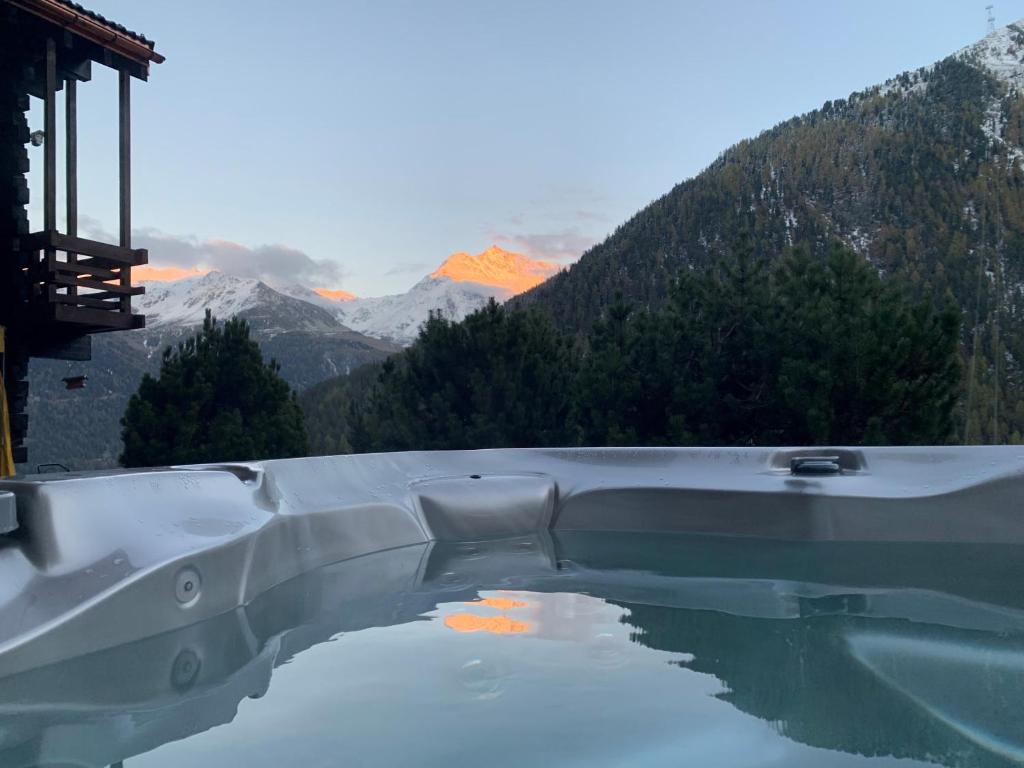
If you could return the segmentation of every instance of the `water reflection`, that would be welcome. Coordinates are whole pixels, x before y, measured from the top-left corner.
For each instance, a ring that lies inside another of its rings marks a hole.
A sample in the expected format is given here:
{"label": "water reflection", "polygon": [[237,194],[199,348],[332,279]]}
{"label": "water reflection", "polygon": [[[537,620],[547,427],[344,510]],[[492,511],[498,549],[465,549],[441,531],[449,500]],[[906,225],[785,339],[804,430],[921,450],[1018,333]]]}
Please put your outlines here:
{"label": "water reflection", "polygon": [[517,608],[527,607],[529,604],[527,601],[503,596],[501,597],[482,597],[477,600],[468,602],[467,605],[476,606],[484,606],[505,611]]}
{"label": "water reflection", "polygon": [[530,631],[530,625],[525,622],[515,620],[507,616],[482,616],[471,613],[456,613],[444,617],[443,624],[448,628],[460,633],[485,632],[492,634],[522,634]]}
{"label": "water reflection", "polygon": [[[740,540],[578,534],[513,541],[409,547],[340,563],[276,587],[246,607],[204,623],[120,647],[75,657],[73,636],[66,638],[68,660],[7,675],[0,656],[0,766],[69,765],[267,765],[345,762],[374,765],[447,765],[487,753],[489,764],[833,766],[906,760],[952,766],[1004,766],[1024,760],[1024,600],[1018,588],[1024,559],[1019,548],[767,544]],[[516,750],[493,752],[495,735],[515,731]]]}

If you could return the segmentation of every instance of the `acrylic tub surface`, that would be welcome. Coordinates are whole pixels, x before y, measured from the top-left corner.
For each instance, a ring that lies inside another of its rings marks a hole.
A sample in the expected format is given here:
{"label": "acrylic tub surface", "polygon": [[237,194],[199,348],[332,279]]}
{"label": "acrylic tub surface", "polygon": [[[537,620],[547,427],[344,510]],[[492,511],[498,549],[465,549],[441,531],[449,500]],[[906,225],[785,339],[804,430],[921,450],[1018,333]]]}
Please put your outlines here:
{"label": "acrylic tub surface", "polygon": [[[982,448],[770,449],[544,449],[378,454],[30,478],[0,483],[16,496],[19,530],[0,539],[0,660],[10,667],[65,655],[63,637],[49,645],[58,624],[81,641],[83,653],[214,617],[245,604],[272,587],[320,565],[393,548],[439,540],[480,539],[555,531],[630,531],[727,534],[791,540],[1024,543],[1024,449]],[[828,476],[790,474],[793,456],[838,455],[842,473]]]}
{"label": "acrylic tub surface", "polygon": [[[146,752],[142,765],[205,764],[187,748],[154,747],[234,720],[235,750],[262,742],[257,705],[238,703],[267,692],[273,668],[305,649],[345,632],[351,652],[330,661],[311,651],[309,680],[345,673],[368,703],[399,680],[374,675],[359,665],[396,666],[406,645],[422,647],[439,678],[434,688],[412,687],[408,694],[434,713],[416,726],[444,732],[459,711],[485,729],[556,700],[568,707],[577,688],[647,713],[633,729],[639,764],[672,764],[703,731],[675,730],[688,711],[708,726],[753,740],[720,764],[846,765],[870,755],[962,765],[998,765],[1024,757],[1019,731],[999,707],[1022,708],[1013,691],[1024,690],[1022,627],[1024,452],[1015,448],[884,449],[549,449],[364,455],[25,479],[0,484],[16,497],[18,530],[0,537],[0,764],[103,764]],[[344,731],[368,764],[440,764],[469,754],[456,748],[424,751],[419,762],[393,744],[376,756],[366,755],[376,723]],[[609,724],[587,744],[571,740],[578,764],[591,764],[626,737]],[[839,455],[838,474],[791,475],[791,459],[812,455]],[[359,720],[344,689],[326,685],[323,704]],[[889,717],[912,723],[906,739],[884,729]],[[560,714],[551,722],[582,735],[585,722]],[[673,689],[683,697],[667,709],[648,705]],[[283,693],[277,705],[301,714],[303,702]],[[779,751],[776,763],[751,761],[760,748]],[[799,659],[802,689],[782,673]],[[453,643],[465,651],[465,659],[440,663]],[[250,764],[281,751],[251,748]],[[478,709],[501,698],[501,717]],[[221,742],[186,739],[216,754]],[[453,729],[469,750],[484,743]],[[872,723],[858,696],[882,713]],[[290,726],[305,734],[309,712]],[[278,749],[301,753],[298,737]],[[707,743],[713,753],[739,740]],[[839,695],[827,675],[854,693]],[[783,721],[781,732],[756,723]]]}

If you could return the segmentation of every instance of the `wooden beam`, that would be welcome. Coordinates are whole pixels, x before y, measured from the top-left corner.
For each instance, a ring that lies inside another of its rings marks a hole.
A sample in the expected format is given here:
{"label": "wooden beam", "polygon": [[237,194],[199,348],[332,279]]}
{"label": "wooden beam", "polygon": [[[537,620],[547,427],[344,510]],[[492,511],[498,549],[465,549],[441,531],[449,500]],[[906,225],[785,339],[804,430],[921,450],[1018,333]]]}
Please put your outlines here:
{"label": "wooden beam", "polygon": [[77,278],[59,274],[54,274],[51,282],[57,285],[74,286],[112,293],[121,297],[145,294],[145,286],[126,286],[122,284],[106,283],[101,281],[84,278]]}
{"label": "wooden beam", "polygon": [[62,272],[83,275],[90,275],[103,280],[120,279],[120,272],[96,265],[93,261],[62,262],[57,260],[55,254],[51,254],[46,260],[46,272]]}
{"label": "wooden beam", "polygon": [[137,266],[148,264],[148,251],[144,249],[126,249],[119,246],[78,237],[73,237],[54,231],[45,231],[19,237],[17,249],[21,251],[36,251],[49,249],[68,252],[73,251],[78,254],[94,257],[115,262],[119,265]]}
{"label": "wooden beam", "polygon": [[[66,80],[65,93],[65,129],[66,161],[65,165],[66,231],[69,237],[77,237],[78,231],[77,147],[77,82],[73,77]],[[77,260],[77,254],[72,251],[67,251],[67,263],[72,266]],[[76,287],[68,287],[68,293],[73,296],[78,292]]]}
{"label": "wooden beam", "polygon": [[115,302],[109,302],[98,299],[91,298],[90,295],[82,296],[69,296],[61,294],[55,294],[51,302],[106,310],[112,312],[119,312],[119,301]]}
{"label": "wooden beam", "polygon": [[[131,151],[130,76],[126,71],[119,71],[119,161],[120,189],[120,245],[124,248],[131,248]],[[129,267],[122,270],[120,279],[122,288],[127,289],[131,287],[131,272]],[[121,311],[127,314],[131,312],[130,293],[126,290],[121,302]]]}
{"label": "wooden beam", "polygon": [[46,41],[45,66],[44,127],[44,230],[51,231],[56,230],[56,94],[57,85],[56,62],[56,43],[52,37],[48,37]]}
{"label": "wooden beam", "polygon": [[141,317],[112,311],[59,304],[52,305],[54,311],[53,316],[56,321],[61,322],[75,323],[85,326],[114,329],[129,329],[141,326],[137,318]]}
{"label": "wooden beam", "polygon": [[[111,311],[119,311],[119,303],[110,303],[99,298],[100,294],[88,294],[84,296],[75,296],[59,293],[58,285],[50,284],[47,287],[47,294],[48,302],[52,304],[57,303],[83,306]],[[115,297],[119,300],[120,297]]]}
{"label": "wooden beam", "polygon": [[120,214],[120,246],[124,248],[131,248],[131,152],[130,97],[130,76],[124,72],[119,72],[119,192]]}
{"label": "wooden beam", "polygon": [[[90,298],[107,300],[108,299],[119,299],[123,297],[120,291],[120,286],[112,286],[114,290],[104,291],[98,291],[93,293],[87,294]],[[137,286],[131,289],[136,292],[131,295],[142,295],[145,291],[145,286]]]}

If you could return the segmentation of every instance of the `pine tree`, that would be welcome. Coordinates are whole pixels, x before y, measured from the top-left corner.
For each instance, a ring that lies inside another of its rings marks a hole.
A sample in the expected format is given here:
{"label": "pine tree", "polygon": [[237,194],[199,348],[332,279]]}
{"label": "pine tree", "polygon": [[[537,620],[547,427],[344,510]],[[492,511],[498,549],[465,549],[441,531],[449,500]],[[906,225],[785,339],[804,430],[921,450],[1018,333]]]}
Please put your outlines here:
{"label": "pine tree", "polygon": [[[564,445],[832,445],[945,443],[952,437],[953,411],[962,384],[959,352],[960,314],[950,297],[940,310],[928,300],[913,300],[908,279],[882,278],[862,257],[836,244],[823,260],[797,248],[772,264],[745,246],[710,270],[687,270],[681,274],[666,305],[653,313],[615,297],[585,340],[582,354],[539,313],[504,309],[493,303],[458,324],[433,315],[412,347],[383,364],[374,386],[362,396],[348,400],[347,433],[325,438],[358,451]],[[326,406],[322,396],[306,412],[321,413]],[[990,423],[995,420],[993,403],[982,408]],[[311,426],[340,418],[311,418]]]}
{"label": "pine tree", "polygon": [[602,319],[596,323],[589,339],[588,351],[577,377],[575,398],[571,419],[577,431],[577,439],[585,445],[632,445],[651,442],[656,437],[648,433],[642,417],[644,401],[651,396],[644,388],[644,356],[642,346],[647,339],[644,318],[634,311],[619,294]]}
{"label": "pine tree", "polygon": [[124,449],[119,461],[127,467],[277,458],[305,455],[306,435],[296,397],[279,374],[277,362],[265,363],[245,321],[234,318],[219,326],[208,310],[201,333],[172,348],[165,349],[159,377],[145,376],[121,420]]}
{"label": "pine tree", "polygon": [[[703,285],[693,287],[694,300],[688,303],[689,311],[697,314],[688,323],[689,327],[699,329],[698,347],[704,358],[700,360],[701,392],[713,395],[704,403],[713,407],[703,414],[702,443],[747,445],[763,443],[775,412],[774,391],[780,344],[770,283],[770,272],[766,261],[755,257],[748,243],[744,242],[732,259],[724,260],[719,270],[704,276]],[[677,287],[676,313],[687,298]],[[694,406],[681,403],[676,410]]]}
{"label": "pine tree", "polygon": [[778,411],[782,419],[781,436],[786,444],[897,444],[946,443],[952,436],[952,413],[959,391],[961,372],[957,346],[961,316],[950,301],[938,311],[928,301],[912,302],[899,281],[883,281],[867,262],[849,250],[835,245],[824,263],[799,252],[784,260],[777,274],[776,300],[779,311],[777,354],[779,360]]}
{"label": "pine tree", "polygon": [[353,416],[350,440],[354,450],[422,450],[455,448],[520,447],[565,444],[568,440],[567,421],[573,372],[570,343],[538,312],[507,311],[493,301],[458,324],[434,313],[426,322],[416,342],[401,355],[383,364],[377,381]]}

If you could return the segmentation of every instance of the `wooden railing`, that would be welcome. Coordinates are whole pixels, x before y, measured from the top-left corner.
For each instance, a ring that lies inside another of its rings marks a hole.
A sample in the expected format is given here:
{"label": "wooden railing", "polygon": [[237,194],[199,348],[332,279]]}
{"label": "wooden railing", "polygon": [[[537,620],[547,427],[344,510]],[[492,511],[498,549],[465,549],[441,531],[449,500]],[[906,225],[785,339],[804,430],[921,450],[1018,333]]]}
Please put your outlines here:
{"label": "wooden railing", "polygon": [[27,268],[33,289],[30,301],[36,311],[52,322],[74,324],[83,332],[145,327],[145,317],[131,313],[131,297],[144,294],[145,288],[131,284],[131,267],[148,264],[148,252],[144,249],[133,249],[64,234],[51,230],[24,236],[19,239],[18,249]]}

